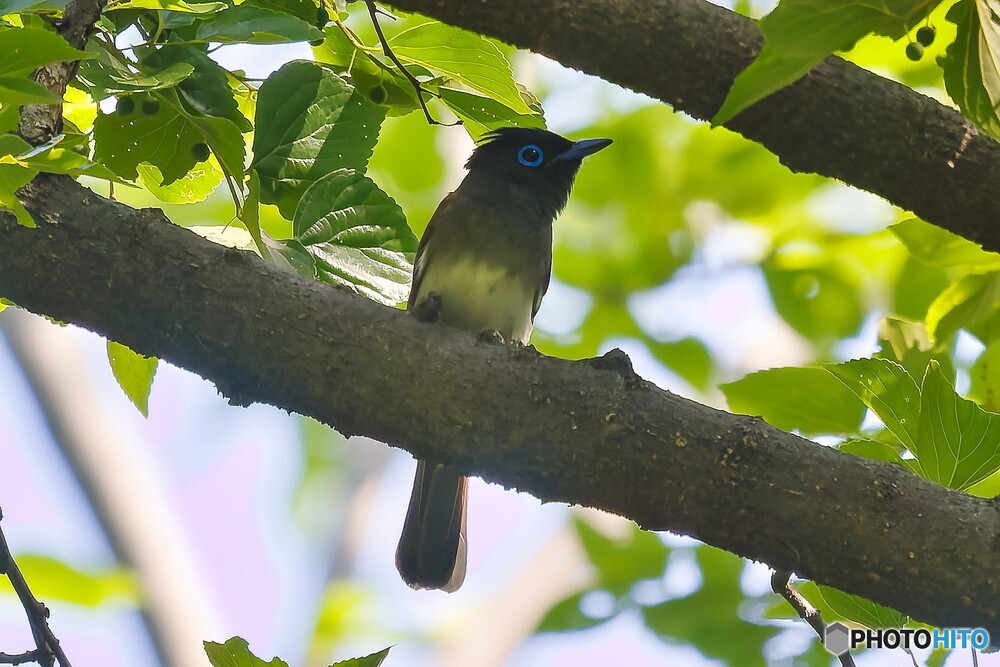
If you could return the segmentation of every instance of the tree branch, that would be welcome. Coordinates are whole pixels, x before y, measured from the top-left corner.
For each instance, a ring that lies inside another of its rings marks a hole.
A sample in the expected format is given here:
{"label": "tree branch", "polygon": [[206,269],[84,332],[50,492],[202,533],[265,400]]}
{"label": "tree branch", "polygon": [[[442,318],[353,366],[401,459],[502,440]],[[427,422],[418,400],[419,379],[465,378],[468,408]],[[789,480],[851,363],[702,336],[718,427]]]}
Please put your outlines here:
{"label": "tree branch", "polygon": [[[1000,252],[1000,227],[995,222],[1000,205],[1000,144],[979,133],[964,116],[907,87],[882,78],[837,57],[831,57],[798,82],[762,100],[725,125],[767,148],[793,171],[818,173],[869,191],[939,226]],[[451,0],[388,0],[388,4],[406,11],[414,11],[527,48],[620,85],[645,93],[699,119],[708,119],[719,109],[735,76],[752,61],[763,39],[751,20],[703,0],[505,0],[458,2]]]}
{"label": "tree branch", "polygon": [[18,655],[0,654],[0,663],[19,664],[30,661],[35,661],[43,667],[52,667],[56,660],[61,667],[72,667],[59,642],[48,625],[49,612],[46,606],[35,598],[12,556],[1,527],[0,529],[0,574],[4,574],[9,580],[27,616],[36,649]]}
{"label": "tree branch", "polygon": [[[60,35],[73,47],[81,50],[85,49],[88,38],[92,34],[106,0],[73,0],[66,6],[62,18],[58,20],[57,29]],[[25,140],[34,145],[43,144],[62,131],[63,108],[61,104],[54,105],[44,104],[29,104],[22,107],[20,118],[19,133]],[[41,67],[33,73],[33,79],[61,99],[65,93],[69,82],[75,75],[80,61],[61,61]]]}
{"label": "tree branch", "polygon": [[727,550],[891,606],[922,621],[944,626],[985,627],[1000,637],[1000,508],[997,503],[936,485],[894,465],[844,454],[770,427],[759,419],[721,412],[665,392],[636,376],[620,351],[580,363],[545,357],[532,350],[485,343],[462,331],[418,321],[403,311],[381,307],[348,291],[285,273],[249,253],[217,246],[170,222],[157,210],[136,210],[107,200],[67,178],[41,175],[22,191],[22,198],[40,228],[20,228],[9,215],[0,216],[0,293],[27,309],[80,325],[211,379],[234,404],[267,403],[319,419],[346,435],[363,434],[550,501],[594,506],[631,518],[644,528],[691,535]]}

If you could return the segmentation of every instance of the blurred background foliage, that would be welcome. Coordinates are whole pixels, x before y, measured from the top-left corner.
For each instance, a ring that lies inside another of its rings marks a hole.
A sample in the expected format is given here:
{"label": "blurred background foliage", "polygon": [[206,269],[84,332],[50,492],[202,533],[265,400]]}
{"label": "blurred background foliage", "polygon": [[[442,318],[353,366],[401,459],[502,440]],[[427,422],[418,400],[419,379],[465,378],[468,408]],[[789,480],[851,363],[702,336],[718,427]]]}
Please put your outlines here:
{"label": "blurred background foliage", "polygon": [[[875,197],[817,176],[791,173],[768,151],[723,128],[712,129],[651,100],[529,54],[502,47],[516,77],[544,107],[549,128],[574,138],[611,137],[616,144],[585,163],[568,207],[556,224],[553,285],[537,320],[532,343],[546,354],[578,360],[620,346],[632,355],[638,371],[664,387],[713,406],[762,415],[774,424],[866,456],[898,461],[905,449],[865,402],[819,365],[874,355],[898,362],[919,384],[932,359],[959,393],[992,411],[1000,405],[1000,346],[994,321],[998,297],[996,257],[926,225]],[[312,568],[308,588],[313,599],[296,608],[298,631],[259,642],[316,666],[392,643],[403,644],[397,664],[597,664],[573,652],[588,632],[634,665],[660,654],[664,664],[831,664],[832,656],[769,588],[767,568],[682,537],[647,533],[624,521],[592,511],[542,507],[532,500],[497,501],[498,489],[476,486],[493,512],[511,511],[531,529],[472,516],[472,548],[497,553],[474,557],[468,587],[444,604],[408,591],[368,561],[389,559],[407,485],[404,455],[343,438],[310,420],[292,416],[294,448],[281,443],[296,479],[272,511],[300,531]],[[429,126],[405,86],[374,69],[360,67],[352,73],[358,87],[397,103],[383,123],[366,173],[399,204],[418,238],[440,199],[458,184],[472,141],[462,126]],[[214,160],[169,187],[159,185],[155,167],[139,168],[148,191],[115,186],[115,197],[136,207],[161,207],[175,223],[227,235],[241,227]],[[71,557],[20,553],[19,560],[45,602],[88,607],[143,605],[129,574],[119,564],[79,565]],[[906,58],[903,43],[869,35],[846,58],[949,104],[936,60],[956,33],[941,5],[928,17],[939,38],[919,63]],[[805,583],[803,591],[831,620],[843,618],[870,624],[905,624],[906,619],[857,598]],[[275,69],[266,47],[237,52],[226,46],[215,58],[242,62],[251,76]],[[94,123],[95,109],[83,92],[73,89],[68,115],[83,133]],[[271,206],[260,207],[260,227],[274,239],[292,236],[292,225]],[[327,42],[312,49],[317,60],[344,65],[329,41],[343,34],[327,27]],[[376,42],[363,11],[348,23],[367,44]],[[996,474],[968,490],[987,496],[1000,491]],[[467,638],[488,628],[505,638],[494,643]],[[238,100],[246,116],[253,118],[253,97],[244,89]],[[899,664],[899,655],[872,655],[870,664]],[[654,651],[637,638],[637,628],[663,644]],[[196,435],[218,457],[212,430]],[[958,664],[962,658],[934,654],[931,664]],[[153,395],[152,414],[176,398]],[[767,8],[741,3],[735,9],[758,16]],[[430,111],[440,119],[453,117],[436,101]],[[530,592],[523,607],[511,595]],[[533,579],[532,570],[550,573],[547,580]],[[394,33],[420,20],[410,16]],[[194,445],[176,445],[194,458]],[[88,181],[101,194],[108,184]],[[387,505],[399,516],[379,516]]]}

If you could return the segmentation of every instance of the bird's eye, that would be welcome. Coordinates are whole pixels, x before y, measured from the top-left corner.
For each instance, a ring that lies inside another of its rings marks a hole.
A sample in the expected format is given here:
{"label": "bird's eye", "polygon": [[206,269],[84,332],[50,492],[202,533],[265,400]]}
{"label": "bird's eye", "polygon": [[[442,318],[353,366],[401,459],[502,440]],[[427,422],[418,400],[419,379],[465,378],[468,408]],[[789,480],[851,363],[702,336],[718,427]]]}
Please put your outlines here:
{"label": "bird's eye", "polygon": [[521,148],[517,155],[518,160],[523,166],[534,167],[538,166],[543,162],[544,156],[542,151],[537,145],[529,144]]}

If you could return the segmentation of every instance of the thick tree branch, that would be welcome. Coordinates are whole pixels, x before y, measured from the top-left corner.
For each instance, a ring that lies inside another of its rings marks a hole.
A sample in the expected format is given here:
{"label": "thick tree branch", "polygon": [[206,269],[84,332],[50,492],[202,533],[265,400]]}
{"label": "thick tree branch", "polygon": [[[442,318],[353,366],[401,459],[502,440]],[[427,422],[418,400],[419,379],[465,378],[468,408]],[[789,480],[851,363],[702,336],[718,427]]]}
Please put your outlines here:
{"label": "thick tree branch", "polygon": [[645,528],[689,534],[727,550],[884,603],[926,622],[947,626],[983,626],[1000,637],[1000,505],[925,481],[898,466],[844,454],[772,428],[758,419],[717,411],[663,391],[635,376],[621,352],[581,363],[545,357],[533,350],[486,344],[461,331],[419,321],[402,311],[378,306],[347,291],[286,274],[250,254],[216,246],[168,222],[158,210],[137,211],[105,199],[66,178],[42,175],[25,188],[22,197],[40,228],[18,227],[8,215],[0,216],[0,293],[26,308],[88,328],[211,379],[236,405],[263,402],[315,417],[346,434],[363,434],[549,500],[599,507],[630,518]]}
{"label": "thick tree branch", "polygon": [[[833,56],[802,79],[744,111],[726,126],[767,147],[791,170],[828,176],[875,193],[935,224],[1000,252],[1000,227],[996,222],[1000,204],[1000,144],[978,132],[962,115],[902,85],[887,80]],[[387,0],[393,7],[418,12],[540,53],[566,64],[654,97],[699,119],[709,119],[719,108],[735,76],[750,63],[763,39],[751,20],[701,0]]]}

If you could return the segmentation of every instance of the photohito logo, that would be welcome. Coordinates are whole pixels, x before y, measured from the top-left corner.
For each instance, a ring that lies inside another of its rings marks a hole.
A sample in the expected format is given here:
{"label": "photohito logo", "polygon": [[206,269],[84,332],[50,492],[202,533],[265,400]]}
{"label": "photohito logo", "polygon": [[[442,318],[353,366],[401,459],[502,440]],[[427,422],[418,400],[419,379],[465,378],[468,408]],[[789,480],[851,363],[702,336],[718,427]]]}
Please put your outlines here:
{"label": "photohito logo", "polygon": [[828,625],[825,631],[824,644],[828,651],[838,656],[856,648],[894,648],[914,649],[937,648],[952,649],[984,649],[990,644],[990,635],[984,628],[915,629],[911,628],[861,629],[851,629],[839,621]]}

